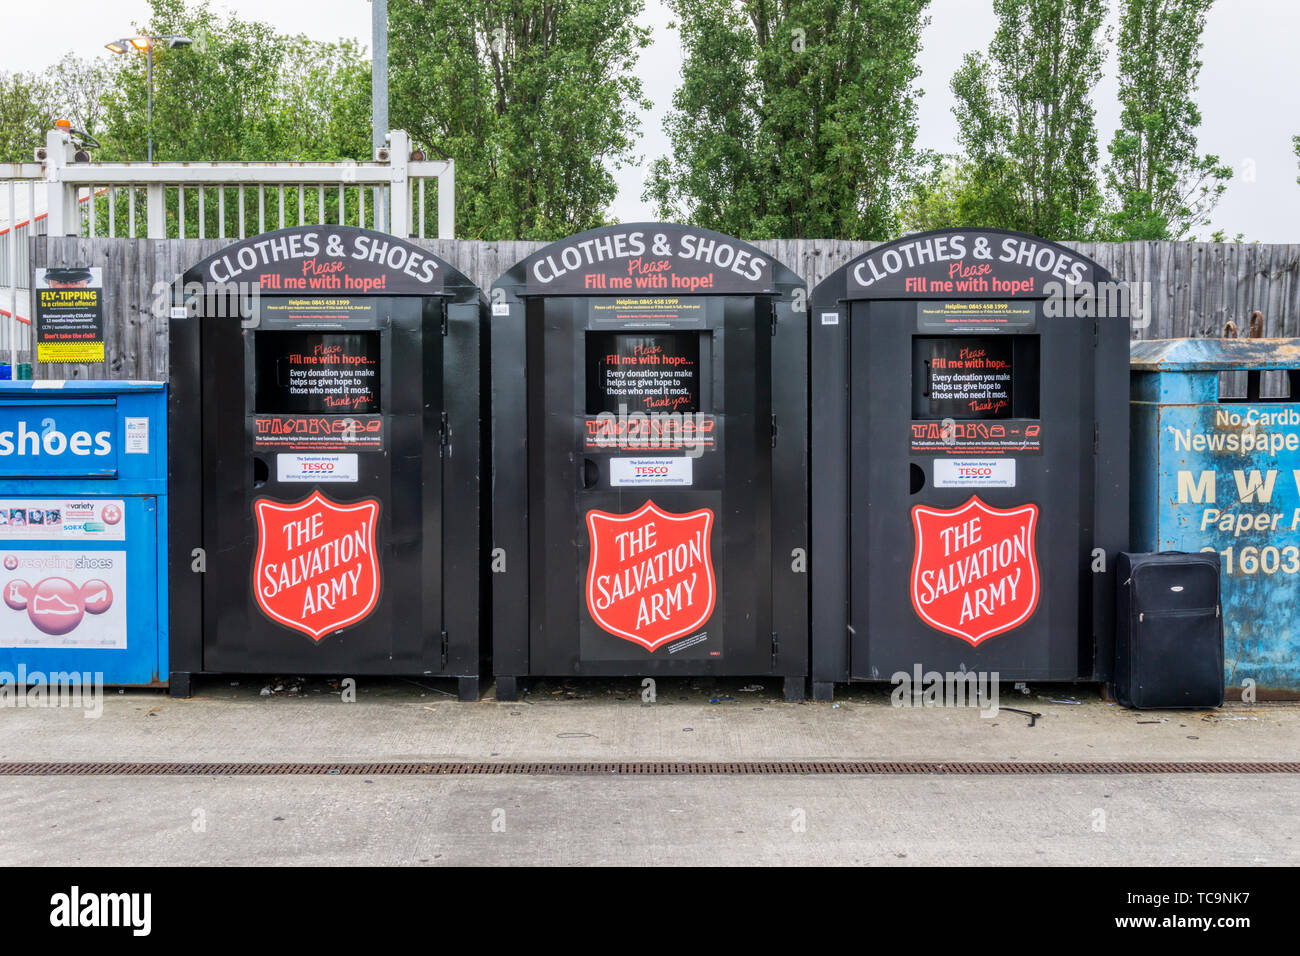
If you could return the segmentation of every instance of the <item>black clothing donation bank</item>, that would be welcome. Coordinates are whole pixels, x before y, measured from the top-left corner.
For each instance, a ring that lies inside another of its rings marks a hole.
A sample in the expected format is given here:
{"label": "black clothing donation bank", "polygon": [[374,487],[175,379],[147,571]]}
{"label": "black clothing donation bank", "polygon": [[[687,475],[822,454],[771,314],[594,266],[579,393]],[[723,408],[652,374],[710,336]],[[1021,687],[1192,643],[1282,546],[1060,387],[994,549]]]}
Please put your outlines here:
{"label": "black clothing donation bank", "polygon": [[513,699],[523,676],[769,675],[783,678],[786,697],[802,698],[807,665],[807,325],[804,284],[794,273],[751,245],[718,233],[668,224],[642,223],[595,229],[551,244],[513,267],[492,287],[493,651],[498,699]]}
{"label": "black clothing donation bank", "polygon": [[1114,562],[1128,543],[1128,289],[1078,252],[1035,237],[991,228],[920,233],[879,246],[830,275],[813,293],[811,314],[812,426],[813,695],[828,700],[835,681],[984,671],[991,679],[1106,680],[1113,647]]}
{"label": "black clothing donation bank", "polygon": [[486,350],[486,299],[469,280],[423,248],[389,235],[348,226],[300,226],[252,237],[215,252],[184,274],[184,307],[175,307],[170,324],[171,404],[171,653],[173,694],[188,695],[191,675],[207,671],[338,675],[438,675],[459,677],[462,698],[477,698],[480,664],[481,566],[480,476],[486,472],[480,377]]}

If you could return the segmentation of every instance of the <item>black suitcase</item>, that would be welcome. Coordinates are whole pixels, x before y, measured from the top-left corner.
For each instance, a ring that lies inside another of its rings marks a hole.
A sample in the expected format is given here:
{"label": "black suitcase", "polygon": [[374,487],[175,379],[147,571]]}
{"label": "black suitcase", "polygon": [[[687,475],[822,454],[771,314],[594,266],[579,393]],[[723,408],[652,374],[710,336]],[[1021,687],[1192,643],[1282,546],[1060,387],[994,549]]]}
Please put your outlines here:
{"label": "black suitcase", "polygon": [[1117,575],[1118,587],[1113,695],[1121,704],[1139,709],[1216,707],[1222,705],[1224,690],[1223,624],[1220,607],[1220,561],[1217,552],[1122,553],[1118,555]]}

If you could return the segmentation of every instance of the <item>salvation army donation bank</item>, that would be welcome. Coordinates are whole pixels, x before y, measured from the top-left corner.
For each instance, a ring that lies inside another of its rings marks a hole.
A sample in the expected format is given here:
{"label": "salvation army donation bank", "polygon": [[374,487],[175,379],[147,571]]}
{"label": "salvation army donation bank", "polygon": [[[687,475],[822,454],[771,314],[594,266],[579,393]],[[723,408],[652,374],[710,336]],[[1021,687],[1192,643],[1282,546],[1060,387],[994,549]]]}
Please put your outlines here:
{"label": "salvation army donation bank", "polygon": [[749,244],[717,233],[668,224],[642,223],[592,230],[549,245],[511,268],[492,288],[493,657],[498,699],[512,699],[522,678],[535,675],[769,675],[782,678],[787,699],[802,698],[807,665],[807,330],[803,282],[790,270]]}
{"label": "salvation army donation bank", "polygon": [[1128,294],[1095,261],[1038,237],[987,228],[917,233],[874,249],[831,274],[813,293],[811,314],[812,426],[813,687],[815,696],[828,700],[836,680],[888,680],[899,671],[996,671],[1002,680],[1106,680],[1113,651],[1114,557],[1128,545]]}
{"label": "salvation army donation bank", "polygon": [[486,466],[480,436],[480,373],[486,348],[485,299],[469,280],[423,248],[385,234],[344,226],[303,226],[252,237],[218,251],[185,273],[185,306],[171,322],[171,492],[180,506],[172,520],[172,693],[188,695],[192,674],[212,672],[458,676],[462,697],[477,698],[480,669],[480,498]]}

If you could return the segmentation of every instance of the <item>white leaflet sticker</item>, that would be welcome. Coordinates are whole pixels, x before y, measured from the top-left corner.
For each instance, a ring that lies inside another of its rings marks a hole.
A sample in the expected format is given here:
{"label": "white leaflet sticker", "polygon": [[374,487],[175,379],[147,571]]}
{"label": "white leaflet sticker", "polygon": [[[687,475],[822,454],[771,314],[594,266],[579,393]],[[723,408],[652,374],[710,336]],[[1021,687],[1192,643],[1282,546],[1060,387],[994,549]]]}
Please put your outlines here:
{"label": "white leaflet sticker", "polygon": [[839,315],[838,310],[834,312],[825,312],[821,313],[821,324],[826,325],[839,325]]}
{"label": "white leaflet sticker", "polygon": [[358,482],[358,455],[354,454],[277,454],[277,477],[279,482]]}
{"label": "white leaflet sticker", "polygon": [[939,487],[1016,487],[1016,459],[1001,459],[935,459],[934,464],[934,486]]}
{"label": "white leaflet sticker", "polygon": [[125,431],[124,454],[149,454],[149,419],[145,417],[126,417],[124,421]]}
{"label": "white leaflet sticker", "polygon": [[693,484],[693,459],[686,457],[648,457],[644,458],[610,458],[610,486],[638,486],[661,485],[689,486]]}

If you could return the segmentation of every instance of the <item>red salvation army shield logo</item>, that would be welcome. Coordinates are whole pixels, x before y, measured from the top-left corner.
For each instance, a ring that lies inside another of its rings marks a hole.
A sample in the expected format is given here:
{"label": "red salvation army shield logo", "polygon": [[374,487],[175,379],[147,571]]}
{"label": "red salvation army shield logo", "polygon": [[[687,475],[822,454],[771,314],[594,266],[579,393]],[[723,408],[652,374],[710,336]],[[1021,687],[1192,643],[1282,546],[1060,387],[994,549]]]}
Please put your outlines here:
{"label": "red salvation army shield logo", "polygon": [[670,514],[648,501],[635,512],[622,515],[593,510],[586,514],[591,550],[586,585],[587,607],[594,621],[607,632],[633,642],[652,652],[667,642],[696,630],[710,618],[716,603],[716,584],[711,558],[711,534],[715,514],[707,508],[685,514]]}
{"label": "red salvation army shield logo", "polygon": [[284,626],[303,632],[318,642],[327,634],[360,622],[372,612],[378,602],[381,584],[376,545],[379,502],[373,498],[343,505],[317,492],[294,505],[261,498],[253,503],[259,532],[254,571],[254,591],[257,604],[266,615]]}
{"label": "red salvation army shield logo", "polygon": [[1040,594],[1040,581],[1035,545],[1038,508],[1034,503],[1010,509],[992,508],[975,496],[956,509],[940,509],[919,505],[912,508],[915,544],[910,590],[914,610],[929,626],[967,641],[971,646],[1021,625],[1034,613]]}

